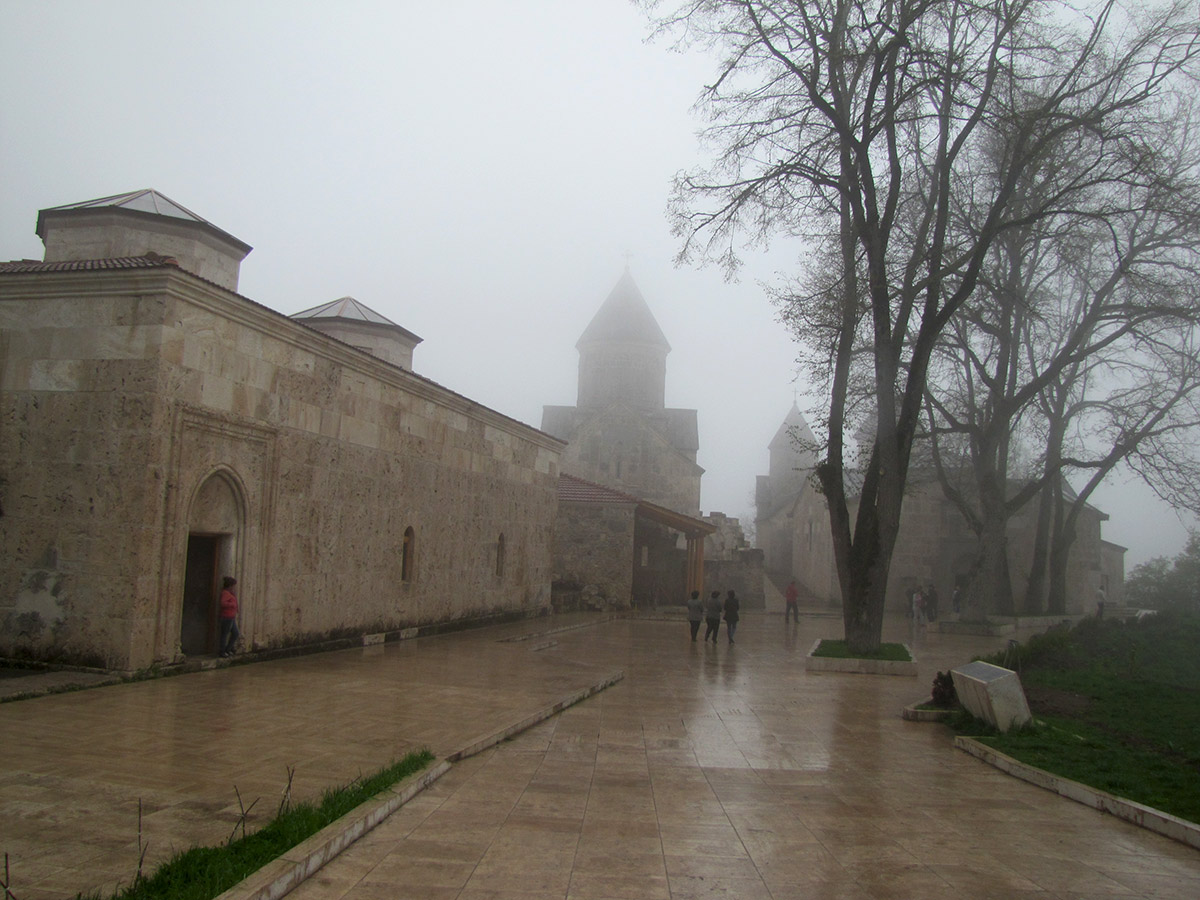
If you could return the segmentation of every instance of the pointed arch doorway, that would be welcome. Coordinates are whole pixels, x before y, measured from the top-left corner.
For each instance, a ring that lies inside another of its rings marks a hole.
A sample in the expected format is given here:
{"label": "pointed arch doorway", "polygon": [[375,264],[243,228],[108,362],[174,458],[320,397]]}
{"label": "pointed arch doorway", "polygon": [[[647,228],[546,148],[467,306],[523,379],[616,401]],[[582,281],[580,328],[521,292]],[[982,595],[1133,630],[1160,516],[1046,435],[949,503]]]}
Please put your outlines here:
{"label": "pointed arch doorway", "polygon": [[231,472],[218,471],[207,477],[194,496],[189,510],[185,573],[180,621],[180,651],[187,656],[215,655],[217,651],[218,633],[217,603],[221,578],[225,575],[239,576],[237,562],[244,522],[244,505],[241,491]]}

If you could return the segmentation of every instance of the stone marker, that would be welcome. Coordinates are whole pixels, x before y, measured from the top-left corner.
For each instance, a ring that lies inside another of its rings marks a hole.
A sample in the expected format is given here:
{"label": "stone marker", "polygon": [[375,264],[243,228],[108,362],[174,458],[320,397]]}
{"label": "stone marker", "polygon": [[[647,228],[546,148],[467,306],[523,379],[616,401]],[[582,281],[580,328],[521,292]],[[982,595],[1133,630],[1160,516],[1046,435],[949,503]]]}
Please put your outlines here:
{"label": "stone marker", "polygon": [[952,676],[959,701],[968,711],[978,718],[988,722],[1002,732],[1027,724],[1032,719],[1019,677],[1016,672],[981,661],[976,661],[952,670]]}

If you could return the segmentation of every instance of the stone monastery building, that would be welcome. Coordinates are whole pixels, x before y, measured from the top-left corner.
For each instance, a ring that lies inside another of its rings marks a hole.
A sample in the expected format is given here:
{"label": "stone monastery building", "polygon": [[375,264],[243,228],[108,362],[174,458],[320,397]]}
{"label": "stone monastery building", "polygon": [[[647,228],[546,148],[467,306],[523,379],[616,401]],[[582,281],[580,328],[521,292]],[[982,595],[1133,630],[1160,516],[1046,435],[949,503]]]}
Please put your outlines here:
{"label": "stone monastery building", "polygon": [[697,410],[666,407],[666,359],[671,347],[627,269],[578,339],[579,365],[576,406],[544,406],[542,429],[566,442],[562,458],[553,591],[557,608],[620,608],[634,606],[680,605],[692,589],[735,589],[747,610],[763,606],[761,552],[748,549],[738,524],[719,513],[700,519],[701,467],[697,464],[698,438]]}
{"label": "stone monastery building", "polygon": [[[832,604],[841,602],[826,501],[810,479],[817,463],[816,439],[798,408],[794,404],[769,445],[769,471],[756,481],[756,526],[759,546],[764,550],[766,574],[780,587],[794,578],[800,591],[813,601]],[[941,611],[948,611],[954,587],[967,585],[977,552],[977,538],[960,512],[946,496],[933,474],[912,471],[902,510],[900,533],[894,550],[887,591],[887,607],[897,612],[906,609],[908,591],[916,585],[937,587]],[[1121,605],[1125,548],[1102,539],[1101,528],[1108,515],[1090,506],[1084,510],[1068,560],[1068,593],[1066,615],[1079,616],[1094,613],[1099,590],[1115,606]],[[1036,504],[1030,503],[1009,522],[1008,546],[1011,574],[1016,602],[1025,595],[1032,565]],[[854,517],[858,500],[850,497],[850,514]]]}
{"label": "stone monastery building", "polygon": [[421,339],[348,297],[288,318],[237,294],[239,267],[250,246],[154,191],[143,191],[41,211],[37,223],[46,258],[0,264],[0,656],[54,659],[129,671],[215,652],[215,587],[226,573],[238,578],[246,644],[267,650],[382,633],[393,636],[448,625],[549,611],[553,536],[562,442],[413,373],[413,348]]}

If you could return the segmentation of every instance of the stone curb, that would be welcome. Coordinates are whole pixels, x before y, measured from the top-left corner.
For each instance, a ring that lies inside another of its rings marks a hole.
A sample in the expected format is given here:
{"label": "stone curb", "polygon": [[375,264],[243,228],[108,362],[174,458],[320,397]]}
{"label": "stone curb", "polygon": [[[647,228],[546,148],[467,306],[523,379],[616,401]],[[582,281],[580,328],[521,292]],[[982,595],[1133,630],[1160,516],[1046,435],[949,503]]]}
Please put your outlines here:
{"label": "stone curb", "polygon": [[291,891],[427,787],[451,769],[450,762],[442,761],[398,789],[387,789],[340,818],[255,872],[238,884],[218,896],[217,900],[277,900]]}
{"label": "stone curb", "polygon": [[1008,774],[1098,810],[1109,813],[1125,821],[1180,842],[1200,850],[1200,825],[1187,821],[1136,802],[1122,798],[1053,774],[1026,764],[968,737],[955,736],[954,746]]}
{"label": "stone curb", "polygon": [[950,716],[955,710],[948,708],[919,708],[920,704],[932,703],[932,697],[902,708],[902,718],[907,721],[928,722],[936,722],[941,721]]}
{"label": "stone curb", "polygon": [[[869,674],[917,677],[918,673],[916,660],[900,661],[848,658],[818,657],[813,655],[824,638],[817,638],[805,659],[805,670],[812,672],[828,672],[858,674]],[[902,645],[912,658],[912,650],[907,644]]]}
{"label": "stone curb", "polygon": [[622,680],[625,671],[617,671],[596,683],[530,715],[500,731],[472,742],[411,780],[382,792],[283,854],[219,896],[215,900],[277,900],[291,891],[452,768],[452,764],[487,749]]}
{"label": "stone curb", "polygon": [[545,629],[540,631],[526,633],[497,639],[497,643],[518,643],[550,635],[591,627],[611,621],[617,617],[611,615],[596,621],[585,622]]}
{"label": "stone curb", "polygon": [[470,743],[446,757],[449,762],[456,762],[474,755],[508,738],[537,724],[571,706],[611,686],[624,678],[625,672],[621,670],[613,673],[595,684],[569,695],[551,706],[544,708],[498,732],[480,738]]}

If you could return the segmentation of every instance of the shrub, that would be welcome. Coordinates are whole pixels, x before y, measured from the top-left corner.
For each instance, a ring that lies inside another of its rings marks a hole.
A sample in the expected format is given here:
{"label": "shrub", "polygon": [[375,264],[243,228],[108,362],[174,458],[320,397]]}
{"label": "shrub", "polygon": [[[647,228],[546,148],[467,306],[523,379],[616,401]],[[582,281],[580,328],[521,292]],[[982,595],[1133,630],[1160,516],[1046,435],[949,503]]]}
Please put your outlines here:
{"label": "shrub", "polygon": [[935,676],[932,683],[931,700],[935,706],[950,708],[957,704],[957,696],[951,672],[939,672]]}

